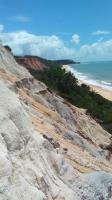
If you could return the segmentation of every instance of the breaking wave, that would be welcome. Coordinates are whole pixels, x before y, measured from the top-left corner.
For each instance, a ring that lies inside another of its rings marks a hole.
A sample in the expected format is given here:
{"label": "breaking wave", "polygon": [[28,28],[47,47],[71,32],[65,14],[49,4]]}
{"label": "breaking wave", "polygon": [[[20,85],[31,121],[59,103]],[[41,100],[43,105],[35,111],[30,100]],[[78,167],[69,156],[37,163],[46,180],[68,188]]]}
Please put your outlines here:
{"label": "breaking wave", "polygon": [[86,83],[92,85],[98,86],[108,90],[111,91],[112,91],[112,82],[108,82],[101,80],[96,80],[88,73],[89,74],[85,73],[87,74],[78,71],[70,66],[68,64],[66,67],[65,65],[65,69],[68,71],[71,71],[72,75],[73,73],[75,77],[79,80],[84,81],[84,83]]}

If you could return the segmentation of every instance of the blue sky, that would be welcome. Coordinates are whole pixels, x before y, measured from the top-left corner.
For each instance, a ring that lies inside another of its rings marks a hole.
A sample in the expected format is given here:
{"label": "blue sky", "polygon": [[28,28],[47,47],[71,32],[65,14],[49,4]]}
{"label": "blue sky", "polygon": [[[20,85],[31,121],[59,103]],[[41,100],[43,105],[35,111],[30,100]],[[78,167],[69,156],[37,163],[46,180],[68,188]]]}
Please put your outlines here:
{"label": "blue sky", "polygon": [[112,0],[48,0],[0,0],[0,37],[4,44],[9,44],[13,49],[14,53],[19,54],[33,54],[42,56],[53,59],[58,58],[71,58],[79,60],[112,60],[112,11],[111,13],[112,5]]}

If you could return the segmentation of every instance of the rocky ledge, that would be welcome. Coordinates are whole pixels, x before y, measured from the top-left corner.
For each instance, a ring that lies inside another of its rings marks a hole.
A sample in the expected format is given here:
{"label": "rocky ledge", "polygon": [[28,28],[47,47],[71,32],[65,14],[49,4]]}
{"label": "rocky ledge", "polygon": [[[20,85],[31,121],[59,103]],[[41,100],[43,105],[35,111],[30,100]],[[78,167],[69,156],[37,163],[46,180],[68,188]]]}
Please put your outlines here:
{"label": "rocky ledge", "polygon": [[101,144],[110,144],[110,134],[104,130],[102,128],[97,122],[93,120],[90,116],[86,115],[86,111],[73,106],[50,90],[42,83],[34,79],[25,68],[17,64],[10,52],[0,45],[0,151],[0,200],[81,200],[112,200],[112,159],[107,160],[108,151],[101,148]]}

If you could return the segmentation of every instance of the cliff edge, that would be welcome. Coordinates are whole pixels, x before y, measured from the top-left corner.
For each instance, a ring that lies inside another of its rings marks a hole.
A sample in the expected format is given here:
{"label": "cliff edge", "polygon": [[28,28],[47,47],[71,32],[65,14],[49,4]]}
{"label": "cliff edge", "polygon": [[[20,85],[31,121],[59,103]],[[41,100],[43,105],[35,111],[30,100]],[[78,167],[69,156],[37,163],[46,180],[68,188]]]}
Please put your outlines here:
{"label": "cliff edge", "polygon": [[35,80],[25,68],[17,64],[10,52],[0,45],[0,126],[0,147],[1,151],[0,158],[0,200],[71,200],[81,200],[85,199],[90,200],[107,200],[112,199],[112,159],[107,160],[108,151],[101,149],[100,144],[110,144],[110,134],[104,130],[100,125],[89,116],[86,113],[84,109],[80,109],[72,105],[65,100],[48,89],[42,82]]}

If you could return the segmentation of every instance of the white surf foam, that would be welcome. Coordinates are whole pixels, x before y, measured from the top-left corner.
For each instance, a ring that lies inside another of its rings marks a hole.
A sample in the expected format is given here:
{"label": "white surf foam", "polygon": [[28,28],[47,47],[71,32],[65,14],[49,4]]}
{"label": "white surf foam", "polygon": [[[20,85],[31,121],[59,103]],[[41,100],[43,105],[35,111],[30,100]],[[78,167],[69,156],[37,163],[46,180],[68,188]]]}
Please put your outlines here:
{"label": "white surf foam", "polygon": [[63,67],[68,71],[71,71],[72,75],[73,73],[74,75],[77,79],[82,81],[88,84],[97,86],[101,87],[110,91],[112,91],[112,83],[104,81],[92,79],[91,75],[89,74],[85,74],[76,70],[77,69],[74,69],[70,66],[68,65]]}

